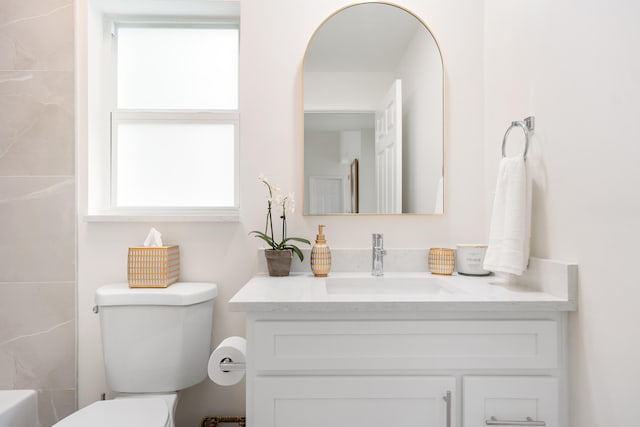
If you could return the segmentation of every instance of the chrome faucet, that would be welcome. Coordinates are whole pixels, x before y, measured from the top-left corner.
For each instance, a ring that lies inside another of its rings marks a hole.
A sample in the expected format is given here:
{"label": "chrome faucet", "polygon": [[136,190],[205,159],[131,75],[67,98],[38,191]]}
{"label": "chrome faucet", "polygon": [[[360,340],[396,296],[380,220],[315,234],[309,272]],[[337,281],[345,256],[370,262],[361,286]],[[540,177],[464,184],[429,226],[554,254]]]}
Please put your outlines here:
{"label": "chrome faucet", "polygon": [[387,254],[383,247],[383,234],[379,233],[372,233],[372,276],[383,276],[383,256]]}

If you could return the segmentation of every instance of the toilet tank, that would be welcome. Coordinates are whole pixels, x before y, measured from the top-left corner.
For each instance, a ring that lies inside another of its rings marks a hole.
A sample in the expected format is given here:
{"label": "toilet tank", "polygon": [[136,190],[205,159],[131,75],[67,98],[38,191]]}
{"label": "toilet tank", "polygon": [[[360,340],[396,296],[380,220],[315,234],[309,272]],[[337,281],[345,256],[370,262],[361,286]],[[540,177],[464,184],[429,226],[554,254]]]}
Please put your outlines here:
{"label": "toilet tank", "polygon": [[111,284],[100,287],[96,292],[96,303],[99,309],[106,380],[110,389],[117,392],[139,393],[152,392],[172,392],[197,384],[207,376],[207,366],[210,353],[213,318],[213,301],[217,293],[217,286],[212,283],[196,283],[178,282],[166,288],[129,288],[126,283]]}

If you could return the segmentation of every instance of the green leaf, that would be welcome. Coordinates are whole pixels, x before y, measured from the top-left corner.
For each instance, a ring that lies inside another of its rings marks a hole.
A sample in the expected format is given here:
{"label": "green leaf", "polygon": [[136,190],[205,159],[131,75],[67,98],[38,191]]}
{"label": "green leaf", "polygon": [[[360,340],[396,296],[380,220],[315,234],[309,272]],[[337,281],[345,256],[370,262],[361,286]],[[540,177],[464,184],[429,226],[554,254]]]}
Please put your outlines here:
{"label": "green leaf", "polygon": [[270,246],[274,249],[278,249],[278,245],[271,237],[264,233],[259,231],[254,230],[249,233],[250,235],[252,234],[259,238],[263,240]]}
{"label": "green leaf", "polygon": [[287,245],[286,248],[290,249],[297,255],[301,262],[304,260],[304,256],[302,252],[297,246],[293,245]]}
{"label": "green leaf", "polygon": [[310,241],[306,239],[302,238],[293,237],[289,237],[282,241],[284,242],[281,243],[285,243],[291,240],[300,242],[305,243],[310,245]]}

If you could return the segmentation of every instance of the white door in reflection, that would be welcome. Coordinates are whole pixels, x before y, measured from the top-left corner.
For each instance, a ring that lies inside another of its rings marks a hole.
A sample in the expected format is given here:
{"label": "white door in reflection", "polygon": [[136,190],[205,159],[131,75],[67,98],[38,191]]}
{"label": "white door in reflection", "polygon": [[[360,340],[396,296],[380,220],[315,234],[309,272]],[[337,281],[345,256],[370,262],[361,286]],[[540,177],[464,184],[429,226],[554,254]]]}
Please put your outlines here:
{"label": "white door in reflection", "polygon": [[345,206],[347,206],[345,200],[347,192],[345,190],[346,185],[344,177],[336,176],[310,176],[309,184],[310,194],[310,213],[315,214],[345,213]]}
{"label": "white door in reflection", "polygon": [[376,112],[375,140],[377,213],[402,213],[402,87],[400,79],[396,79],[391,86]]}

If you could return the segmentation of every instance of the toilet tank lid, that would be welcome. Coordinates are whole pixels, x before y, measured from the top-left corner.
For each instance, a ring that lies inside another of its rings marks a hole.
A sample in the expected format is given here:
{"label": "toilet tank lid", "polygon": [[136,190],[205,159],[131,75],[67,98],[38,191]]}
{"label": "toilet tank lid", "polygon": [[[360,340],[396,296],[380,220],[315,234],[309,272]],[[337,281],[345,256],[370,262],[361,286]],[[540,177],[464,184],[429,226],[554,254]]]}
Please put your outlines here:
{"label": "toilet tank lid", "polygon": [[96,292],[95,302],[99,306],[147,305],[161,305],[184,306],[191,305],[214,299],[217,295],[217,285],[213,283],[199,282],[177,282],[166,288],[129,288],[128,283],[115,283],[102,286]]}

